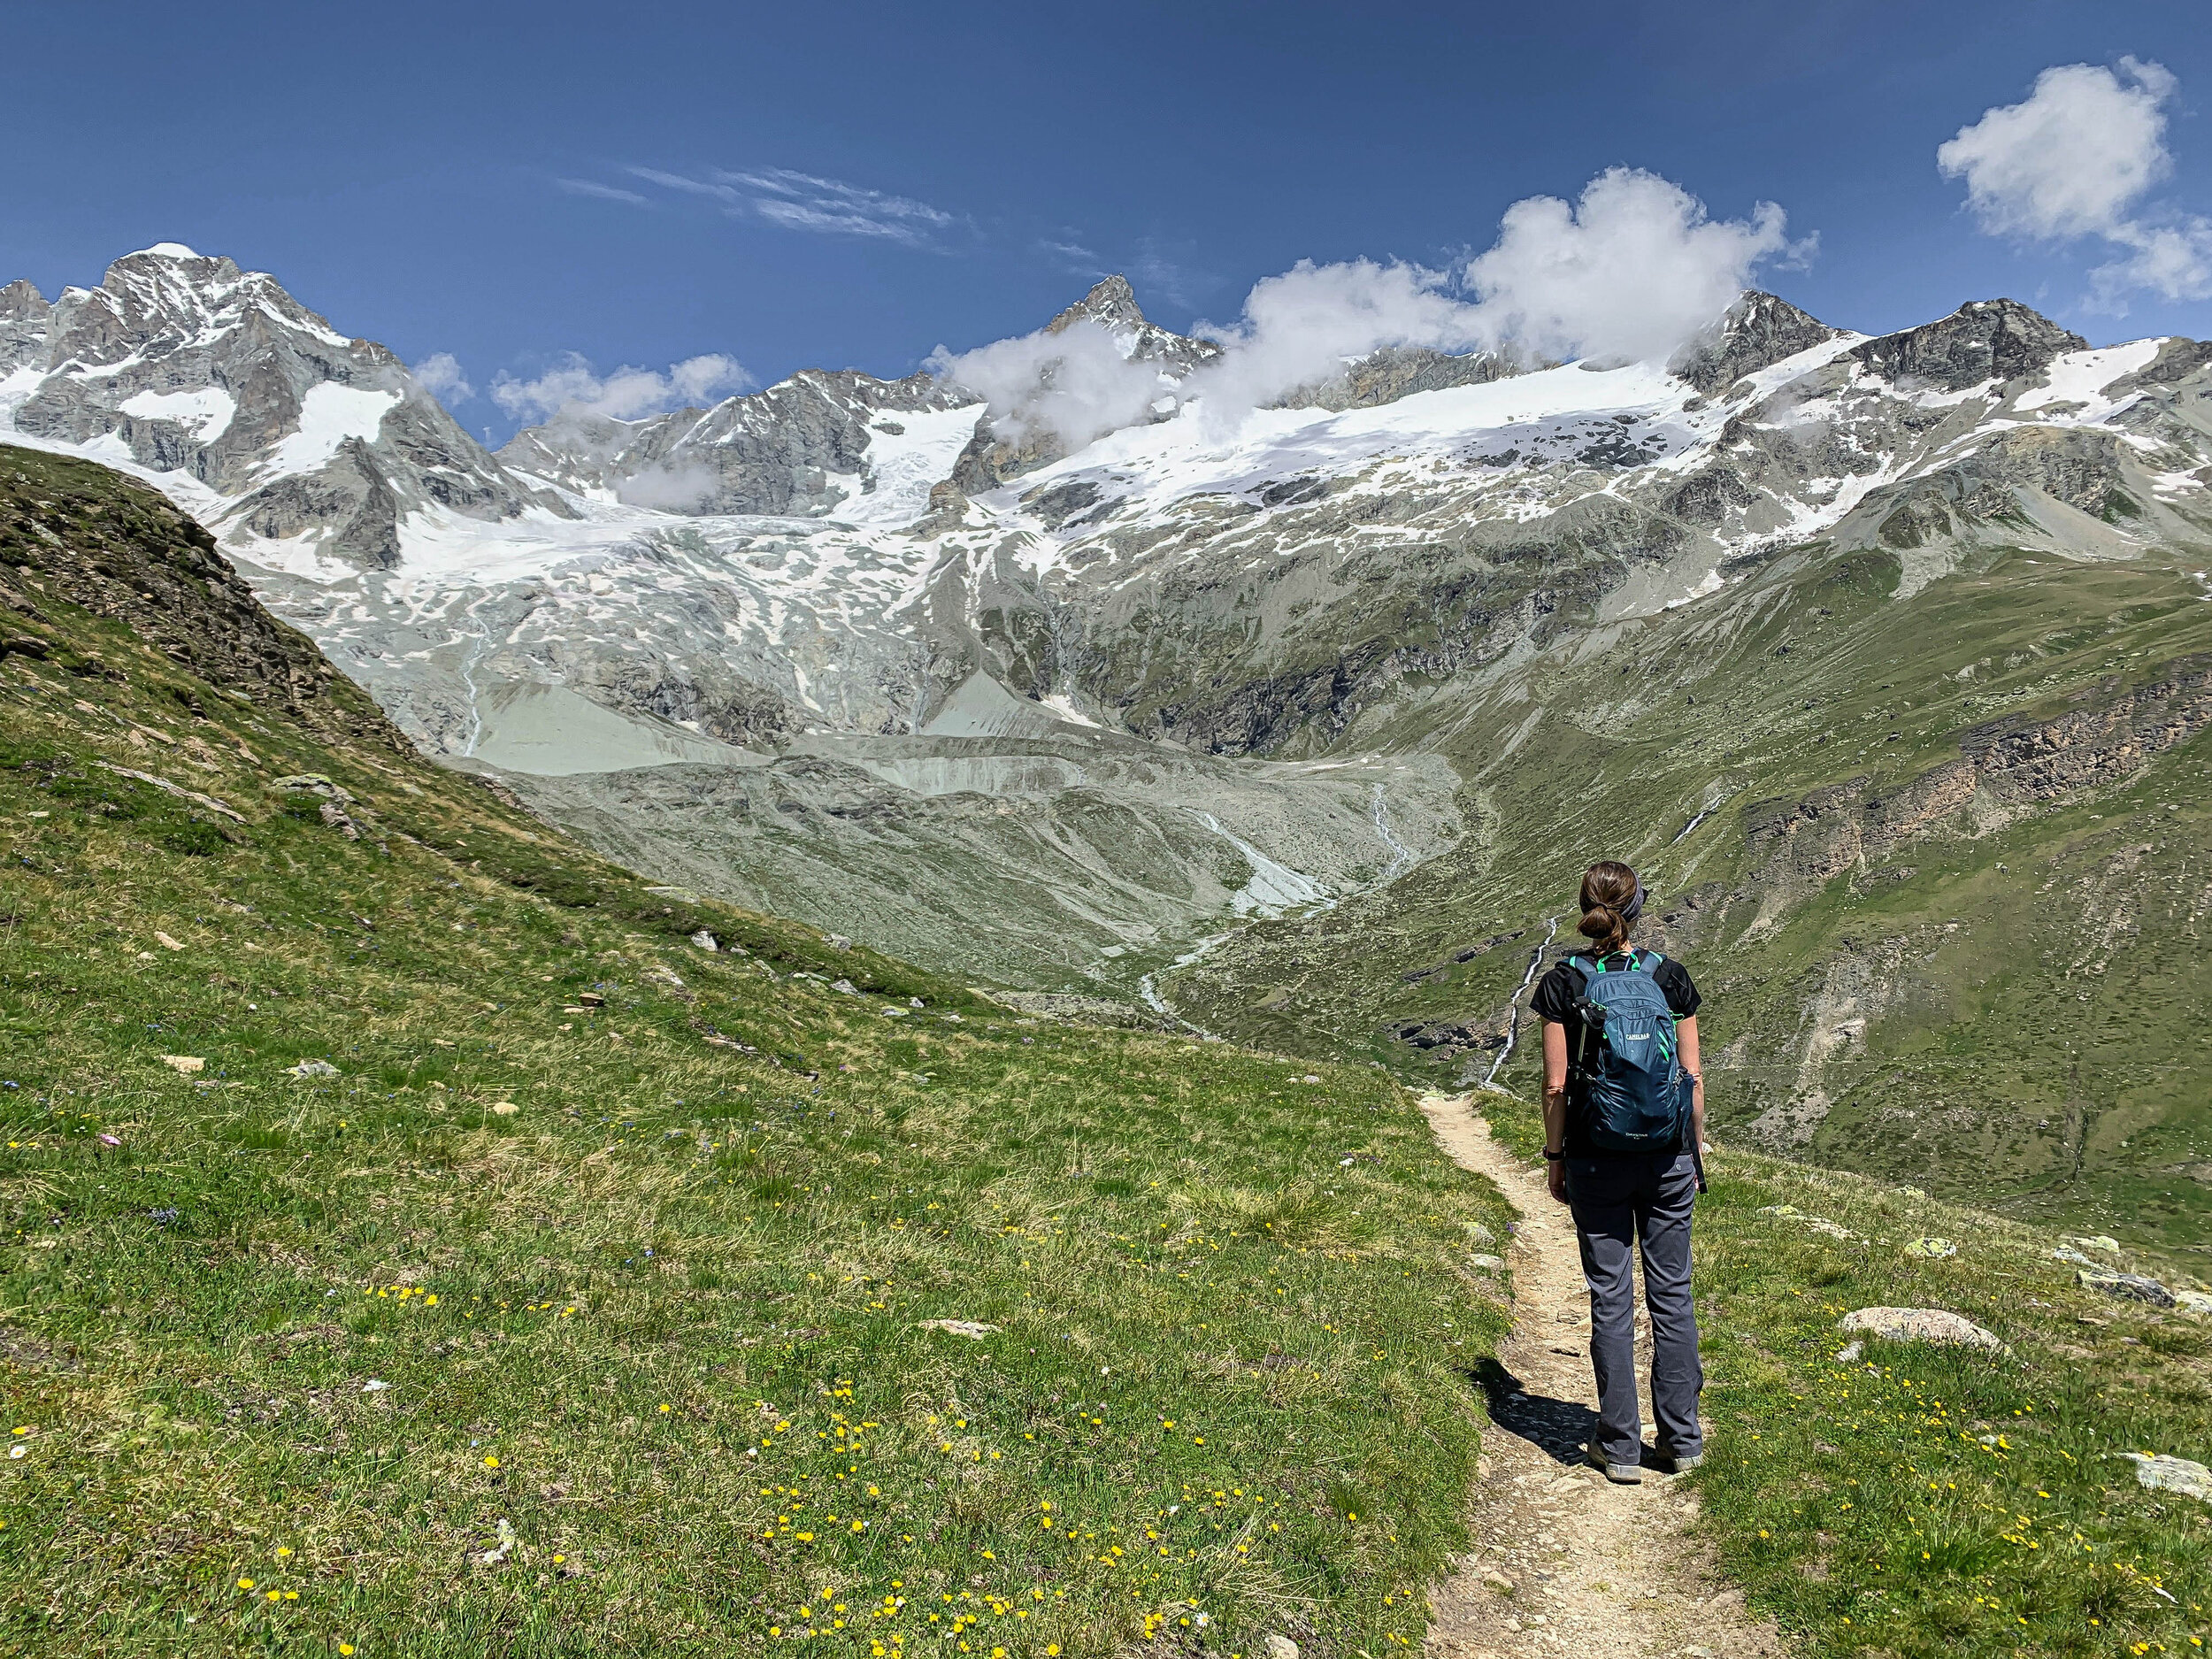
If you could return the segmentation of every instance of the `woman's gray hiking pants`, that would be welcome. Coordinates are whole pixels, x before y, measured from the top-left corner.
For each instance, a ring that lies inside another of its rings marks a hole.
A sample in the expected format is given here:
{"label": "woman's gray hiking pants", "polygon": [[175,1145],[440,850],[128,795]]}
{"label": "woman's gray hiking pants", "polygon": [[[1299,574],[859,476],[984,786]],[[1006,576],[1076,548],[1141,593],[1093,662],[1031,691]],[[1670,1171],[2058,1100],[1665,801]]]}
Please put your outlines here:
{"label": "woman's gray hiking pants", "polygon": [[1591,1351],[1600,1404],[1600,1426],[1594,1449],[1609,1463],[1632,1465],[1641,1463],[1641,1426],[1633,1348],[1632,1255],[1640,1240],[1652,1334],[1651,1386],[1659,1452],[1679,1458],[1702,1451],[1698,1405],[1703,1381],[1692,1291],[1691,1229],[1695,1186],[1694,1162],[1686,1154],[1570,1158],[1566,1164],[1567,1187],[1591,1301]]}

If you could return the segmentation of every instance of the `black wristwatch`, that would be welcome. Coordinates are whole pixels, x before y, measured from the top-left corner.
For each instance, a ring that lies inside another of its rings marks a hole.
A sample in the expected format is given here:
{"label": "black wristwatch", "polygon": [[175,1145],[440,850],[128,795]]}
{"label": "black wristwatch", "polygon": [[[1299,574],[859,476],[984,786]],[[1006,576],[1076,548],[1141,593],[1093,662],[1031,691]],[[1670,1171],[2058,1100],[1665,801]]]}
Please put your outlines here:
{"label": "black wristwatch", "polygon": [[1566,1156],[1563,1149],[1555,1151],[1548,1148],[1543,1150],[1542,1156],[1548,1161],[1556,1162],[1563,1161]]}

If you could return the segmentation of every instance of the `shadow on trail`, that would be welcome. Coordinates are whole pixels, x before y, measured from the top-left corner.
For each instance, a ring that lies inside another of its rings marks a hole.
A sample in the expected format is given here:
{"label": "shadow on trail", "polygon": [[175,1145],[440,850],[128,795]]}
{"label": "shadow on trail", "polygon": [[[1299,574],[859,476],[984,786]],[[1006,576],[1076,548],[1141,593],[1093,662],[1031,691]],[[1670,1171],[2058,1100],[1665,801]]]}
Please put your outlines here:
{"label": "shadow on trail", "polygon": [[1558,1463],[1570,1465],[1582,1461],[1585,1448],[1597,1433],[1598,1421],[1595,1410],[1582,1403],[1526,1392],[1518,1379],[1495,1357],[1480,1360],[1468,1372],[1484,1394],[1490,1417],[1500,1428],[1525,1440]]}

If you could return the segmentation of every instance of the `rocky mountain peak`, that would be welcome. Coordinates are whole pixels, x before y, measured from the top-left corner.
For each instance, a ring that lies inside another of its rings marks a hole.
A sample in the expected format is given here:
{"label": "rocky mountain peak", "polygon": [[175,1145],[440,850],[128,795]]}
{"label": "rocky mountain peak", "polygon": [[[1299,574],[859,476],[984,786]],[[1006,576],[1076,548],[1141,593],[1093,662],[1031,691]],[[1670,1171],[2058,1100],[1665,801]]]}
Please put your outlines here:
{"label": "rocky mountain peak", "polygon": [[1059,334],[1084,320],[1098,323],[1121,342],[1125,356],[1133,359],[1159,362],[1165,372],[1177,376],[1220,354],[1220,347],[1213,342],[1181,335],[1154,324],[1145,316],[1126,278],[1117,273],[1101,280],[1078,302],[1063,310],[1046,325],[1047,333]]}
{"label": "rocky mountain peak", "polygon": [[18,279],[0,288],[0,322],[19,322],[44,319],[50,308],[37,288],[27,280]]}
{"label": "rocky mountain peak", "polygon": [[2088,342],[2016,301],[2002,298],[1969,303],[1945,319],[1872,340],[1855,349],[1852,355],[1885,380],[1926,381],[1948,391],[1959,391],[1993,380],[2002,382],[2040,371],[2062,354],[2087,349]]}
{"label": "rocky mountain peak", "polygon": [[[534,497],[459,428],[385,347],[342,334],[269,275],[166,242],[114,260],[96,288],[68,288],[50,307],[27,281],[0,290],[0,373],[8,376],[0,427],[68,446],[102,445],[155,475],[179,474],[219,500],[215,524],[260,541],[313,541],[318,552],[380,567],[396,562],[401,519],[414,512],[444,511],[488,520],[514,516]],[[549,493],[535,498],[548,511],[565,516],[571,509]]]}
{"label": "rocky mountain peak", "polygon": [[1117,273],[1100,280],[1083,298],[1062,311],[1047,324],[1048,332],[1057,334],[1087,317],[1118,333],[1142,330],[1149,326],[1126,277]]}
{"label": "rocky mountain peak", "polygon": [[1706,332],[1678,353],[1670,366],[1685,380],[1709,397],[1739,380],[1842,334],[1779,296],[1760,290],[1746,290]]}

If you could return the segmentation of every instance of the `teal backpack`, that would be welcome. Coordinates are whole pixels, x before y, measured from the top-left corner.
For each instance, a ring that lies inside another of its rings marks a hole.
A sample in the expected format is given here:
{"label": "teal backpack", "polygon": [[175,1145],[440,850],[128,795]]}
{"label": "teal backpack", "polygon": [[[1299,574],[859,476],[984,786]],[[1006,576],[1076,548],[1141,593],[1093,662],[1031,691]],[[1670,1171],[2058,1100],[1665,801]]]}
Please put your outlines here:
{"label": "teal backpack", "polygon": [[1679,1064],[1674,1015],[1654,976],[1664,956],[1632,949],[1625,952],[1627,966],[1609,971],[1603,956],[1570,956],[1569,962],[1586,974],[1585,994],[1573,1004],[1583,1020],[1571,1068],[1571,1087],[1578,1101],[1584,1133],[1592,1149],[1614,1154],[1673,1152],[1683,1148],[1692,1087]]}

